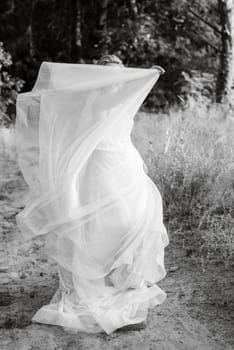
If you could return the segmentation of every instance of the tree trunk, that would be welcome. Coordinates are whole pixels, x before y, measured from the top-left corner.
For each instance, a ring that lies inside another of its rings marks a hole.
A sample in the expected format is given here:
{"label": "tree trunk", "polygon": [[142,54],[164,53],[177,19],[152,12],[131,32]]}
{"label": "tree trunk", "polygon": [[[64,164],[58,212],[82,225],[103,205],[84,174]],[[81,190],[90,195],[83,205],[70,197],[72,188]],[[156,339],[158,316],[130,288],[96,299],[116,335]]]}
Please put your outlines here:
{"label": "tree trunk", "polygon": [[70,22],[71,20],[70,31],[70,52],[71,60],[75,62],[76,62],[80,59],[82,54],[81,49],[81,13],[80,0],[71,0],[71,15]]}
{"label": "tree trunk", "polygon": [[33,21],[33,18],[35,6],[37,2],[37,0],[33,1],[32,0],[31,7],[30,22],[28,28],[27,33],[28,31],[28,36],[29,50],[29,54],[31,58],[35,57],[36,51],[36,45],[34,39]]}
{"label": "tree trunk", "polygon": [[107,53],[107,14],[108,0],[101,0],[99,4],[99,9],[98,13],[99,13],[97,25],[96,35],[97,41],[97,55],[100,56]]}
{"label": "tree trunk", "polygon": [[233,35],[232,30],[233,8],[233,0],[218,0],[220,16],[222,30],[221,33],[221,43],[220,66],[220,70],[217,81],[216,101],[219,103],[225,103],[229,104],[231,97],[231,90],[233,82]]}
{"label": "tree trunk", "polygon": [[137,20],[138,15],[138,11],[137,4],[136,0],[128,0],[127,3],[128,1],[128,5],[131,19],[133,20]]}
{"label": "tree trunk", "polygon": [[88,2],[85,0],[81,0],[82,18],[82,25],[81,29],[82,33],[82,49],[83,57],[89,61],[96,59],[107,52],[107,14],[108,0],[92,0]]}

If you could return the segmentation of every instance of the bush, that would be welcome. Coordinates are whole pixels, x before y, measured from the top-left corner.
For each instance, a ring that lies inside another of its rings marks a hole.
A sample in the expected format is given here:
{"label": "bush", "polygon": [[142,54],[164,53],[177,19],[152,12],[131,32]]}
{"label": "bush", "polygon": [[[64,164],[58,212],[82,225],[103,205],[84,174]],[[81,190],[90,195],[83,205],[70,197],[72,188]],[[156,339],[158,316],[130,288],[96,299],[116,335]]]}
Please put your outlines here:
{"label": "bush", "polygon": [[3,42],[0,42],[0,100],[0,126],[8,126],[14,121],[15,117],[15,103],[17,94],[23,86],[23,82],[22,80],[12,76],[8,71],[12,64],[12,59],[10,54],[6,52],[3,46]]}

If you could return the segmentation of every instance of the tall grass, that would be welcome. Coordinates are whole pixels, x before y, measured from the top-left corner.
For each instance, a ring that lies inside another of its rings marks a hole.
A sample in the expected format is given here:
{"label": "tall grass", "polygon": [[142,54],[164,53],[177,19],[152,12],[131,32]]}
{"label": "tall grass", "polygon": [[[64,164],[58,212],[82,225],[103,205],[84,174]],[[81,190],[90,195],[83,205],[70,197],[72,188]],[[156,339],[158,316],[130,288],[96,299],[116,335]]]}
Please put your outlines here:
{"label": "tall grass", "polygon": [[163,198],[165,221],[170,233],[182,234],[199,254],[213,258],[218,262],[223,262],[228,266],[234,259],[234,117],[227,116],[221,108],[216,106],[208,107],[197,105],[185,111],[171,110],[168,115],[139,114],[136,119],[136,127],[133,134],[133,140],[142,155],[149,169],[149,174],[160,190]]}

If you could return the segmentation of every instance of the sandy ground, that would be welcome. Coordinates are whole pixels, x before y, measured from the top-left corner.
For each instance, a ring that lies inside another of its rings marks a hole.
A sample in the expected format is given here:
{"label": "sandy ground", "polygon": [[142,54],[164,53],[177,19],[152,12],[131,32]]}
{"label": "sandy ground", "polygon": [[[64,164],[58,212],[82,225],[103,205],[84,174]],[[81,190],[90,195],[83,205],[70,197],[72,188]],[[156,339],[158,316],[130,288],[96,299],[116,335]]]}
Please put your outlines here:
{"label": "sandy ground", "polygon": [[1,160],[0,225],[0,251],[1,255],[0,264],[0,350],[7,350],[60,350],[116,349],[135,350],[139,349],[166,350],[174,349],[181,350],[199,349],[209,350],[234,349],[234,314],[233,310],[234,302],[234,277],[230,266],[228,269],[211,261],[207,262],[194,253],[193,247],[196,242],[196,236],[185,245],[183,237],[170,231],[170,244],[166,250],[166,264],[168,275],[159,285],[169,294],[167,299],[163,304],[149,312],[147,329],[139,331],[123,331],[115,332],[110,335],[102,334],[93,335],[82,333],[70,334],[55,326],[50,326],[31,323],[31,318],[38,308],[49,302],[57,287],[58,279],[55,265],[47,260],[43,247],[43,240],[39,239],[32,242],[22,242],[15,223],[15,214],[21,210],[23,197],[25,192],[25,184],[21,176],[15,161],[6,157]]}

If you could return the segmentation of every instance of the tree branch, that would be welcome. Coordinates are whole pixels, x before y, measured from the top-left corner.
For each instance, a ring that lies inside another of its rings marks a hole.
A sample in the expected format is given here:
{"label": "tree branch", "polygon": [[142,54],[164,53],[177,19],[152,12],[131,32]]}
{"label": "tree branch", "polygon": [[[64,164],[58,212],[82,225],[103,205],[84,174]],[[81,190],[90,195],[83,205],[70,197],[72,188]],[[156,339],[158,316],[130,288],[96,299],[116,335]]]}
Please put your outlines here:
{"label": "tree branch", "polygon": [[10,7],[5,13],[1,14],[1,17],[4,18],[14,13],[15,9],[15,0],[11,0],[10,5]]}
{"label": "tree branch", "polygon": [[[221,49],[220,49],[205,38],[204,37],[200,35],[201,39],[208,45],[214,49],[218,52],[221,53]],[[191,34],[193,33],[184,32],[189,38],[196,41],[195,39],[195,35]]]}
{"label": "tree branch", "polygon": [[214,25],[195,12],[190,8],[188,8],[188,12],[189,12],[200,20],[211,28],[219,34],[222,35],[222,31]]}

